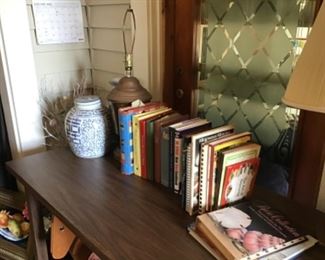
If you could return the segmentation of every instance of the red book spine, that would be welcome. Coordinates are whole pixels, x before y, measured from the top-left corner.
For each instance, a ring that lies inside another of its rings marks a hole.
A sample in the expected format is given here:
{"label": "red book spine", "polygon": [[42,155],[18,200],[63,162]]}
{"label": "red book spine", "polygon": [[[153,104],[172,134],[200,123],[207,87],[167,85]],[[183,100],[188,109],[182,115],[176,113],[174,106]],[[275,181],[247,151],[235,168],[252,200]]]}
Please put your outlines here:
{"label": "red book spine", "polygon": [[148,179],[147,168],[146,148],[147,146],[146,135],[147,137],[146,128],[146,120],[142,120],[139,122],[140,126],[140,155],[141,159],[140,163],[141,171],[141,177],[145,179]]}
{"label": "red book spine", "polygon": [[157,183],[161,183],[161,168],[160,170],[161,164],[161,157],[160,159],[161,153],[160,154],[161,145],[161,137],[162,139],[161,130],[161,125],[159,124],[155,124],[154,127],[154,181]]}

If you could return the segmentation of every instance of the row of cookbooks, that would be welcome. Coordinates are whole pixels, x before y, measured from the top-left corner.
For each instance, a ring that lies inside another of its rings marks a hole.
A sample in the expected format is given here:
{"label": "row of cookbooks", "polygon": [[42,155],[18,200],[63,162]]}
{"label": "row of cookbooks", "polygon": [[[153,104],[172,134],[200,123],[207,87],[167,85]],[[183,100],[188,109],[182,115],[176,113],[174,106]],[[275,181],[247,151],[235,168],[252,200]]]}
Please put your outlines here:
{"label": "row of cookbooks", "polygon": [[233,125],[227,125],[213,128],[211,122],[205,119],[197,118],[190,118],[186,115],[182,115],[159,102],[153,102],[136,107],[128,107],[120,108],[118,112],[119,118],[121,161],[121,171],[125,174],[134,174],[148,180],[156,182],[168,187],[181,196],[182,206],[190,215],[207,212],[225,205],[230,202],[240,199],[250,192],[258,171],[260,146],[252,141],[251,132],[235,133]]}
{"label": "row of cookbooks", "polygon": [[259,167],[260,160],[259,155],[261,147],[252,141],[252,136],[250,132],[236,133],[232,124],[213,128],[211,122],[205,119],[197,118],[190,118],[175,111],[159,102],[151,102],[141,106],[120,108],[118,112],[119,120],[121,160],[121,172],[128,175],[134,174],[142,178],[162,184],[180,195],[182,207],[191,215],[200,214],[188,229],[190,234],[215,257],[219,259],[287,259],[308,248],[315,244],[316,240],[309,236],[302,236],[280,214],[261,202],[253,201],[237,202],[249,197],[252,192]]}

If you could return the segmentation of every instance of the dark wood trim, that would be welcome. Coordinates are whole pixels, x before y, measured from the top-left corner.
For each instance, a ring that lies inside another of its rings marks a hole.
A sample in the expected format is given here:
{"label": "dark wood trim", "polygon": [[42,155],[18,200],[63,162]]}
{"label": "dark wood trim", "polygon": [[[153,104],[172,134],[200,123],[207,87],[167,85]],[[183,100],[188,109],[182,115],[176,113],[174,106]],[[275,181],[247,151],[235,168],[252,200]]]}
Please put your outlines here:
{"label": "dark wood trim", "polygon": [[28,204],[29,214],[31,225],[32,236],[34,240],[34,244],[35,256],[36,260],[45,260],[49,259],[45,235],[43,220],[40,209],[40,205],[39,203],[29,190],[27,190],[26,193],[27,202]]}
{"label": "dark wood trim", "polygon": [[164,61],[164,79],[163,98],[163,102],[169,106],[174,108],[174,101],[173,103],[174,97],[173,77],[174,67],[174,38],[175,30],[174,26],[175,20],[175,0],[165,0],[164,5],[164,9],[165,31],[165,42],[164,46],[165,50],[164,49],[165,54]]}
{"label": "dark wood trim", "polygon": [[[165,26],[165,51],[166,55],[165,60],[165,79],[164,84],[163,99],[165,103],[171,106],[176,110],[180,112],[189,114],[191,113],[193,92],[197,85],[197,68],[198,64],[197,59],[196,41],[197,33],[197,26],[200,20],[200,0],[179,0],[175,1],[171,0],[165,0],[165,17],[166,21]],[[177,55],[174,53],[177,49]]]}
{"label": "dark wood trim", "polygon": [[305,115],[303,110],[300,111],[299,119],[295,133],[295,137],[293,141],[293,152],[291,165],[289,177],[289,188],[288,197],[291,198],[293,197],[296,181],[296,177],[295,173],[297,169],[299,166],[296,160],[298,159],[300,151],[302,146],[301,142],[301,138],[303,129],[304,121],[304,115]]}
{"label": "dark wood trim", "polygon": [[[299,120],[295,141],[293,160],[289,183],[289,197],[302,204],[316,207],[324,165],[325,157],[325,147],[324,143],[325,137],[325,115],[318,113],[301,110]],[[324,0],[316,0],[315,14],[317,14]]]}
{"label": "dark wood trim", "polygon": [[290,183],[290,197],[294,200],[299,202],[302,204],[316,207],[324,164],[325,158],[325,114],[318,113],[307,111],[301,111],[300,120],[296,139],[296,143],[293,161],[293,166],[291,175],[292,177]]}

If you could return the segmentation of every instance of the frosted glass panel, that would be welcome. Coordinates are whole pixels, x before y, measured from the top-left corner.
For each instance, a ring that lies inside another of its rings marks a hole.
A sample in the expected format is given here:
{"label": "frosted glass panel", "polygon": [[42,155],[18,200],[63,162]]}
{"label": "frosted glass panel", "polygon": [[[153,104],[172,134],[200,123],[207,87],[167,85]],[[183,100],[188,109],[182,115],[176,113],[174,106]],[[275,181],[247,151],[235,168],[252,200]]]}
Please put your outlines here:
{"label": "frosted glass panel", "polygon": [[[289,129],[297,118],[281,101],[293,67],[308,34],[315,8],[315,1],[289,0],[243,0],[239,1],[215,0],[207,0],[202,3],[201,45],[202,44],[200,60],[198,110],[199,115],[211,120],[215,126],[231,123],[235,125],[237,131],[251,131],[256,141],[262,144],[265,150],[273,146],[278,142],[285,130]],[[302,29],[304,31],[303,36],[296,37]]]}

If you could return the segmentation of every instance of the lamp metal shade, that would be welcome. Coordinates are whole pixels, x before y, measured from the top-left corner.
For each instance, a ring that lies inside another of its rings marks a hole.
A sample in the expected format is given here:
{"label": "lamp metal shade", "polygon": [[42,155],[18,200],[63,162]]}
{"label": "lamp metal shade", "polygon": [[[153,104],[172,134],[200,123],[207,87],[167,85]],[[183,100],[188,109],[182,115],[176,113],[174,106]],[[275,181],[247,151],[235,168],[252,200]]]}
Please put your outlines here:
{"label": "lamp metal shade", "polygon": [[311,111],[325,113],[325,32],[324,28],[325,24],[325,5],[323,4],[317,16],[309,36],[307,40],[301,55],[298,60],[290,79],[284,96],[282,101],[289,106]]}
{"label": "lamp metal shade", "polygon": [[138,99],[139,99],[144,102],[146,102],[150,101],[152,97],[150,93],[144,88],[142,86],[137,78],[133,77],[124,77],[119,80],[119,81],[116,87],[110,92],[107,99],[115,103],[130,103]]}

